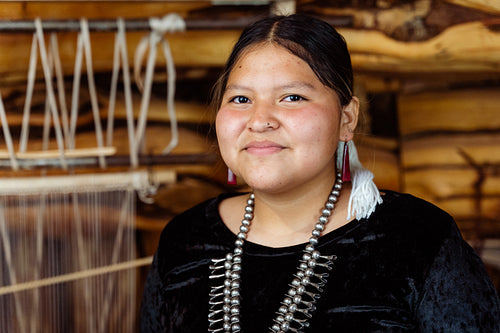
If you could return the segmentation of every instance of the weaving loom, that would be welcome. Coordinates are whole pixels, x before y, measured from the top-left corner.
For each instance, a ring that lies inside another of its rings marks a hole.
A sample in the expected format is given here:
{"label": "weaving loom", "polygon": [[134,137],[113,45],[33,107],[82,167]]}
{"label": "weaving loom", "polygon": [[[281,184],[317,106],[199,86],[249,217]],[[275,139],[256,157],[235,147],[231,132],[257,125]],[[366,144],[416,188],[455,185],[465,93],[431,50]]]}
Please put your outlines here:
{"label": "weaving loom", "polygon": [[[73,77],[71,102],[68,108],[64,84],[64,76],[58,54],[57,31],[51,31],[49,46],[45,44],[44,23],[38,19],[30,24],[34,30],[22,123],[19,140],[12,137],[4,104],[0,97],[0,117],[6,149],[0,153],[3,167],[8,166],[13,170],[40,169],[36,176],[0,179],[0,332],[134,332],[136,323],[137,299],[137,267],[150,264],[152,257],[136,258],[135,219],[136,195],[148,203],[159,183],[175,182],[175,175],[172,171],[150,173],[141,168],[149,102],[157,45],[161,42],[167,62],[168,81],[167,104],[172,138],[162,153],[165,157],[178,143],[177,127],[173,100],[175,84],[174,66],[166,40],[162,37],[166,32],[185,29],[183,20],[178,15],[169,15],[162,20],[150,19],[146,27],[151,30],[138,49],[135,75],[142,88],[141,111],[136,125],[133,113],[125,30],[125,22],[120,19],[112,24],[117,29],[106,131],[102,128],[92,65],[89,22],[83,18],[78,24],[77,47]],[[75,139],[77,130],[82,63],[84,59],[93,119],[96,147],[78,147]],[[41,61],[46,92],[46,97],[41,150],[29,141],[31,104],[39,54]],[[114,106],[120,69],[123,76],[123,86],[127,115],[129,156],[115,156],[116,150],[113,146]],[[149,53],[144,81],[140,77],[141,59],[149,47]],[[97,165],[101,172],[79,173],[75,170],[90,165]],[[108,166],[125,163],[130,171],[118,172],[108,170]],[[74,22],[58,22],[60,31],[67,31],[74,28]],[[60,169],[55,176],[48,168]]]}

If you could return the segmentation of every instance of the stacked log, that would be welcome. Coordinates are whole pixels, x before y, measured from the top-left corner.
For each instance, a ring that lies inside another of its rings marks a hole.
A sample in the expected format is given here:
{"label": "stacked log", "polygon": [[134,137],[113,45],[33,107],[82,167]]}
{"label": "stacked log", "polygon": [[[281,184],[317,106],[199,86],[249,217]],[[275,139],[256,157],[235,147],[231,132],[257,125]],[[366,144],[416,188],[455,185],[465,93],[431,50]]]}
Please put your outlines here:
{"label": "stacked log", "polygon": [[500,211],[500,124],[500,95],[497,89],[461,89],[457,90],[438,91],[409,94],[400,94],[398,103],[401,137],[401,155],[404,189],[428,200],[443,208],[455,217],[464,234],[469,238],[500,237],[500,228],[498,218]]}

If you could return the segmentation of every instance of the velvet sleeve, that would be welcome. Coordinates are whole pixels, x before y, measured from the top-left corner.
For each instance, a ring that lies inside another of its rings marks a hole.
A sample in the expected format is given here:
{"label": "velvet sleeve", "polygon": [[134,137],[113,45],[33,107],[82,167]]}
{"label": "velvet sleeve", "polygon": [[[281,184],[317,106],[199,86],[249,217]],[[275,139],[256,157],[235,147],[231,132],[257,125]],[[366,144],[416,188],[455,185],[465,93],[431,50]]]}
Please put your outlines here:
{"label": "velvet sleeve", "polygon": [[500,332],[500,305],[497,293],[488,275],[482,262],[472,249],[461,237],[456,225],[452,223],[450,237],[445,239],[427,274],[419,303],[416,310],[416,322],[418,323],[420,332]]}
{"label": "velvet sleeve", "polygon": [[160,291],[163,290],[162,281],[159,275],[158,270],[157,258],[155,257],[149,271],[142,297],[142,304],[140,312],[140,332],[144,333],[155,332],[165,332],[165,329],[162,324],[161,305],[162,304],[161,300]]}

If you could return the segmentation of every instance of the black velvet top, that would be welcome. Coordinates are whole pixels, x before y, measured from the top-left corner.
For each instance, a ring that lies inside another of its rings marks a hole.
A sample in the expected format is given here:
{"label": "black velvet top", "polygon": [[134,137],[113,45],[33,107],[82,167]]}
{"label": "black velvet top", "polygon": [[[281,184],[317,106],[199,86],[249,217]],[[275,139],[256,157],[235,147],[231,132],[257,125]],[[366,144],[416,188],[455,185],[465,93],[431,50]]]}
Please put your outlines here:
{"label": "black velvet top", "polygon": [[[406,194],[386,191],[382,202],[368,219],[355,220],[321,237],[316,248],[324,255],[335,254],[337,258],[324,291],[310,320],[310,326],[306,332],[500,332],[500,305],[498,297],[481,261],[462,238],[453,219],[447,214],[429,203]],[[211,258],[221,258],[233,250],[236,237],[223,223],[218,212],[218,203],[229,194],[225,194],[201,204],[180,215],[168,224],[162,233],[158,249],[146,282],[141,311],[141,332],[208,332],[208,294],[213,281],[209,281]],[[272,248],[245,241],[241,278],[241,323],[243,333],[267,333],[270,327],[302,255],[305,244],[281,248]]]}

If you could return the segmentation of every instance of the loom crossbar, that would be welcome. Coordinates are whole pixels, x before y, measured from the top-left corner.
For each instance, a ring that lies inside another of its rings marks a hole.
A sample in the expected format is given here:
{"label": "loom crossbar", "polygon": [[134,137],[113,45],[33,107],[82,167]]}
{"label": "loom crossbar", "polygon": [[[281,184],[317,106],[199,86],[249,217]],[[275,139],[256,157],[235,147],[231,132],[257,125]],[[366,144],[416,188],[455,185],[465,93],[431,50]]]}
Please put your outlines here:
{"label": "loom crossbar", "polygon": [[[211,19],[185,18],[186,30],[238,30],[242,29],[249,24],[265,16],[242,17],[229,19]],[[42,27],[45,32],[77,32],[81,30],[81,24],[79,20],[42,20]],[[35,23],[31,20],[0,20],[0,33],[33,33],[35,30]],[[116,20],[88,20],[88,25],[89,31],[102,32],[117,31],[118,27]],[[151,29],[149,19],[125,19],[125,27],[127,31],[146,31]],[[336,16],[325,18],[325,21],[336,27],[344,27],[352,25],[353,19],[351,16]]]}

